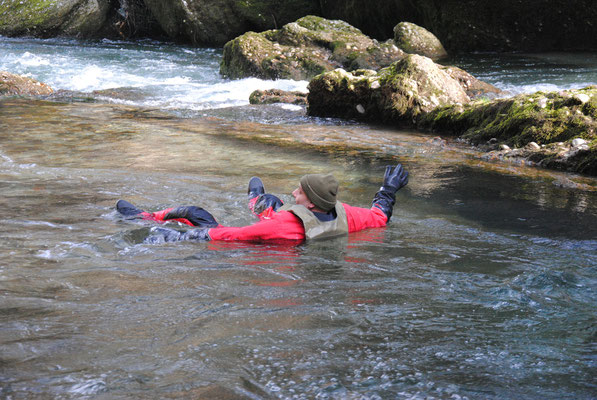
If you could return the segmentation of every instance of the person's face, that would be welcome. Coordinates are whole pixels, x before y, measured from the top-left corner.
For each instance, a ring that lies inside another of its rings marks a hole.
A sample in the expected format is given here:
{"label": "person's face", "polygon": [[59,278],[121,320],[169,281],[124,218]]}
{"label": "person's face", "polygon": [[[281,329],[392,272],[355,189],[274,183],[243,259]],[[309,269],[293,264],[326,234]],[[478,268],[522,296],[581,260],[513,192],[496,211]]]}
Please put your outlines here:
{"label": "person's face", "polygon": [[314,205],[308,198],[304,192],[300,185],[292,193],[292,194],[295,198],[295,200],[296,204],[305,206],[306,208],[311,209],[315,206]]}

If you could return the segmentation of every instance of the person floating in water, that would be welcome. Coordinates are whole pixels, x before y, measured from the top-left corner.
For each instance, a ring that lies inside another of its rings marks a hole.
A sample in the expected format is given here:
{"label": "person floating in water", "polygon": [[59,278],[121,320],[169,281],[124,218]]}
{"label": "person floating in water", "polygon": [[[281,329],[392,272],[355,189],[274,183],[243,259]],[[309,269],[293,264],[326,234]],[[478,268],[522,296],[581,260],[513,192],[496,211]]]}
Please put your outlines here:
{"label": "person floating in water", "polygon": [[399,164],[394,167],[390,166],[386,167],[383,183],[379,191],[375,194],[371,208],[354,207],[337,201],[338,183],[333,175],[309,174],[302,177],[298,186],[292,193],[295,199],[295,204],[285,204],[275,195],[266,193],[261,179],[257,177],[250,178],[248,190],[249,208],[261,220],[253,225],[241,227],[228,227],[220,225],[210,213],[201,207],[193,206],[181,206],[150,213],[139,209],[125,200],[118,200],[116,207],[119,212],[127,217],[138,218],[160,222],[176,221],[198,228],[182,232],[173,229],[159,228],[166,241],[191,240],[234,240],[253,241],[318,239],[339,236],[369,228],[385,226],[391,218],[396,198],[396,192],[408,183],[408,172]]}

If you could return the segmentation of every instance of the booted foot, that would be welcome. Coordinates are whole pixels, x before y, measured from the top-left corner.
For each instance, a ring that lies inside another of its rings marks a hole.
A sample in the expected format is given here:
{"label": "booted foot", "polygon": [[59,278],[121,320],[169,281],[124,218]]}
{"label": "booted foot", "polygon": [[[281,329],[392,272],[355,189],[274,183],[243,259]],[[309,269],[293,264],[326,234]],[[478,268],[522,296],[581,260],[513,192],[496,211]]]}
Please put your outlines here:
{"label": "booted foot", "polygon": [[124,200],[119,200],[116,204],[116,208],[118,212],[125,216],[136,216],[144,212],[142,211],[144,210],[139,209],[130,203]]}
{"label": "booted foot", "polygon": [[249,199],[253,199],[260,195],[264,194],[265,192],[264,186],[261,179],[257,177],[252,177],[249,182],[248,189],[248,195]]}

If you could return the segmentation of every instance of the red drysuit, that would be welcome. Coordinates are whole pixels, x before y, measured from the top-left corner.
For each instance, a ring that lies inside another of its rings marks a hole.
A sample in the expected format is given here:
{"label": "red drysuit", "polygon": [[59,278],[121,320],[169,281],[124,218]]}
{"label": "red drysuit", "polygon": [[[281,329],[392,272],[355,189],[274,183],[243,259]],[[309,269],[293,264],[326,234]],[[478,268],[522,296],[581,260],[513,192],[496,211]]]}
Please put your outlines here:
{"label": "red drysuit", "polygon": [[[241,227],[227,227],[220,225],[214,228],[209,228],[208,235],[211,240],[237,240],[252,241],[275,240],[305,240],[305,232],[302,221],[290,211],[274,211],[271,207],[257,215],[260,221],[252,225]],[[346,213],[349,232],[354,232],[369,228],[386,226],[387,216],[381,209],[375,206],[369,209],[342,204]],[[142,212],[143,218],[160,222],[165,222],[165,216],[174,208],[170,208],[152,213]],[[193,226],[194,225],[183,217],[173,220]],[[248,205],[252,211],[254,201]]]}
{"label": "red drysuit", "polygon": [[[208,232],[209,236],[212,240],[242,240],[255,241],[280,239],[301,240],[305,240],[305,232],[303,224],[299,218],[290,211],[281,211],[275,212],[269,209],[259,215],[260,221],[252,225],[241,227],[229,227],[219,226],[214,228],[210,228]],[[378,208],[374,206],[370,209],[355,207],[343,204],[347,218],[349,232],[354,232],[365,229],[385,226],[387,221],[387,216]]]}

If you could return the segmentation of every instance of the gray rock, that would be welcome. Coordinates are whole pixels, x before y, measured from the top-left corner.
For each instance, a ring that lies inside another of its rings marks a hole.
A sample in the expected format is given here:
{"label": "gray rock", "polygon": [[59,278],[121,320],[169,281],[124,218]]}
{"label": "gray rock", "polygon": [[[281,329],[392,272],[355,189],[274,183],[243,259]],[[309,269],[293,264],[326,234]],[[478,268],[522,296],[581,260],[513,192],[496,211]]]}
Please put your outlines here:
{"label": "gray rock", "polygon": [[[465,104],[471,101],[465,89],[440,66],[436,64],[429,58],[417,55],[410,55],[377,72],[370,70],[359,70],[351,72],[339,69],[318,76],[309,83],[308,110],[309,115],[365,119],[390,122],[407,122],[411,125],[419,115],[440,106],[455,104]],[[363,114],[358,110],[367,110]]]}
{"label": "gray rock", "polygon": [[435,60],[446,58],[448,55],[442,44],[436,36],[424,28],[409,22],[402,22],[394,27],[394,41],[399,48],[409,54],[416,54],[425,56]]}
{"label": "gray rock", "polygon": [[586,95],[588,94],[580,93],[582,94],[578,94],[574,97],[578,100],[583,104],[588,102],[589,100],[590,102],[590,96]]}
{"label": "gray rock", "polygon": [[250,104],[266,104],[283,103],[299,105],[306,105],[307,97],[307,93],[296,91],[286,91],[278,89],[269,89],[267,90],[256,90],[249,96]]}
{"label": "gray rock", "polygon": [[492,85],[476,78],[469,73],[457,67],[451,66],[442,66],[441,68],[460,84],[465,90],[467,94],[471,99],[480,97],[491,98],[496,98],[504,93],[503,91]]}
{"label": "gray rock", "polygon": [[46,84],[27,77],[14,74],[4,71],[0,71],[0,95],[48,95],[53,93],[53,89]]}

